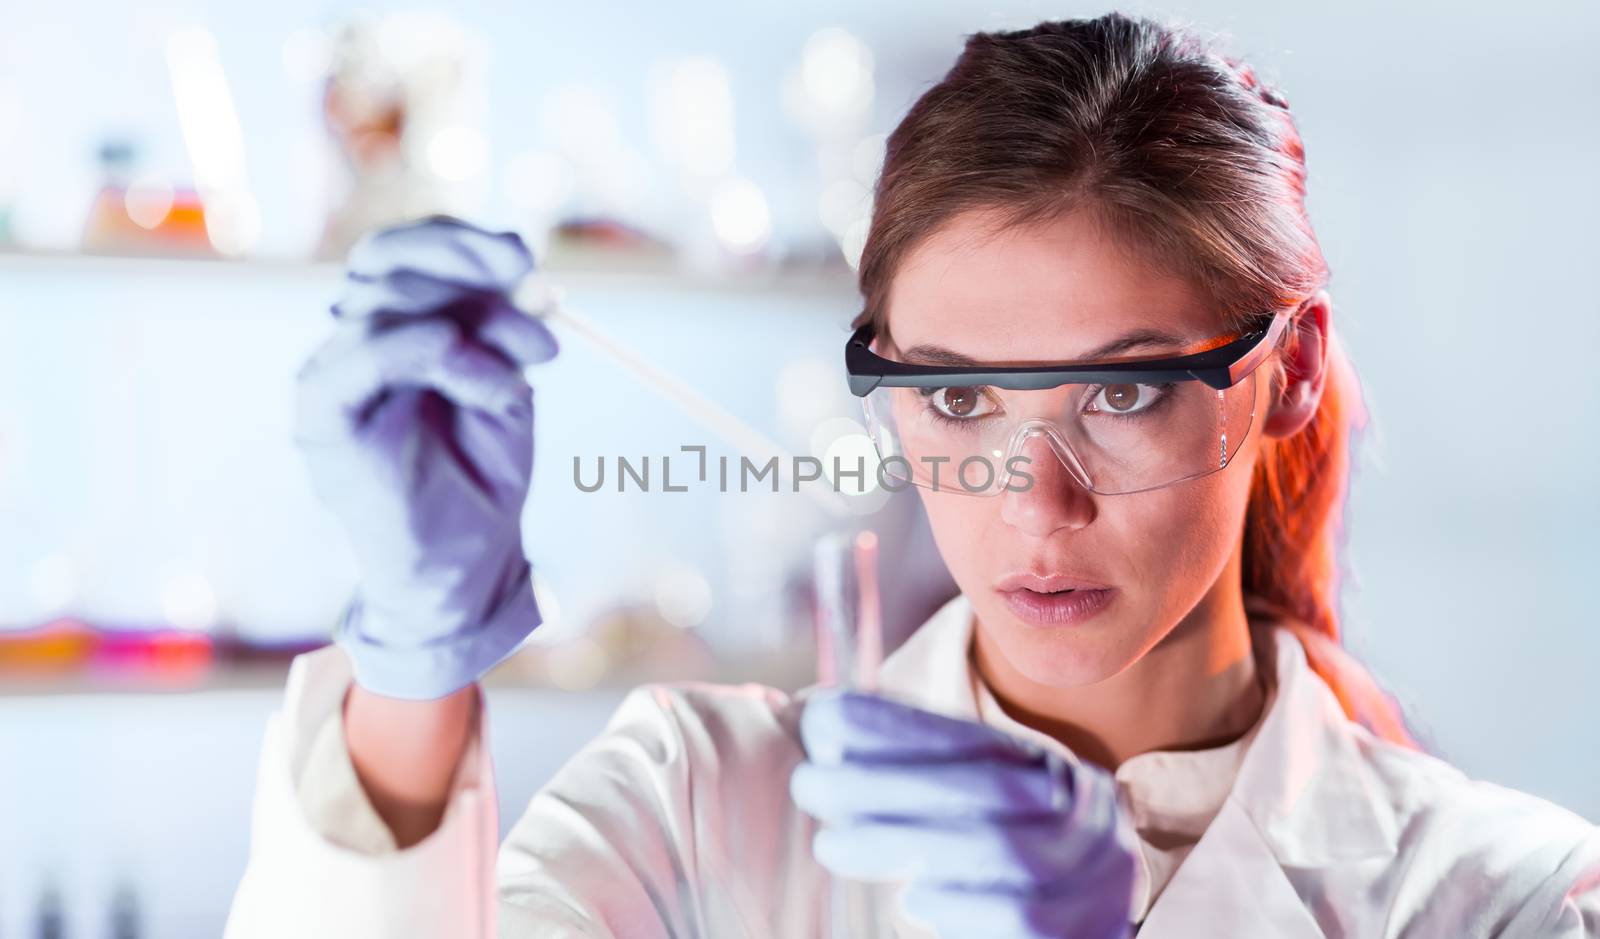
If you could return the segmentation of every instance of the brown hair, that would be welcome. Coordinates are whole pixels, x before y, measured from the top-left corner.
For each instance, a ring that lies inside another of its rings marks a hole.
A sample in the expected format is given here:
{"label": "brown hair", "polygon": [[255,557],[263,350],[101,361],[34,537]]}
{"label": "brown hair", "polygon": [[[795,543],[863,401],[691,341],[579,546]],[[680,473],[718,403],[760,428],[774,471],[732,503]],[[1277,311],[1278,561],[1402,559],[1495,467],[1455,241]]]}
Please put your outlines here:
{"label": "brown hair", "polygon": [[[1028,30],[973,34],[947,75],[921,96],[889,137],[858,273],[864,307],[852,326],[871,322],[888,339],[886,307],[894,272],[911,251],[942,224],[970,209],[997,211],[1002,227],[1039,221],[1067,211],[1086,211],[1114,237],[1152,262],[1189,277],[1206,292],[1231,329],[1242,329],[1256,314],[1305,302],[1326,284],[1328,270],[1306,213],[1304,148],[1283,96],[1258,81],[1249,67],[1219,54],[1195,35],[1143,19],[1111,14],[1094,19],[1047,22]],[[1281,619],[1300,636],[1311,665],[1333,690],[1348,715],[1387,739],[1412,744],[1398,708],[1340,645],[1338,616],[1339,558],[1352,432],[1365,425],[1359,384],[1330,328],[1327,375],[1318,411],[1308,426],[1290,438],[1266,440],[1255,470],[1245,526],[1243,585],[1249,608]],[[1273,381],[1282,380],[1283,362],[1273,358]]]}

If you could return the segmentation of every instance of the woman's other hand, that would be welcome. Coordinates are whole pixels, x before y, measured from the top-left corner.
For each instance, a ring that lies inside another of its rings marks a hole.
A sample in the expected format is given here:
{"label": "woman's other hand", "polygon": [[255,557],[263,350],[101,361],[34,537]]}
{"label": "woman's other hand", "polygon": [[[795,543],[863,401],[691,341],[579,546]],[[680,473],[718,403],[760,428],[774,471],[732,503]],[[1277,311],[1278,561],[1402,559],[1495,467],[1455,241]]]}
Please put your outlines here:
{"label": "woman's other hand", "polygon": [[812,850],[818,861],[838,876],[869,881],[906,880],[903,902],[907,913],[950,936],[1120,938],[1128,936],[1136,852],[1133,834],[1120,816],[1113,777],[1088,763],[1076,765],[988,727],[923,711],[880,697],[828,689],[809,696],[800,725],[807,756],[791,777],[791,793],[798,806],[821,822]]}

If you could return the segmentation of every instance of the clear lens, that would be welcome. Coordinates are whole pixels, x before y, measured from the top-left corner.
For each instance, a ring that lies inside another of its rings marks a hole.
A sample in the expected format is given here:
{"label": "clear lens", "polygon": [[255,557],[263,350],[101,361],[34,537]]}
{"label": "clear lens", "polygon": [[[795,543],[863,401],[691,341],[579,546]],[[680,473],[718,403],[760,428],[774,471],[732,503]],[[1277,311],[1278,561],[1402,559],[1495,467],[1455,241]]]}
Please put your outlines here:
{"label": "clear lens", "polygon": [[928,488],[982,495],[1029,488],[1037,472],[1033,462],[1052,453],[1084,487],[1101,494],[1119,494],[1155,488],[1222,469],[1233,456],[1251,427],[1255,397],[1255,372],[1222,392],[1196,380],[1158,384],[1068,384],[1040,391],[1016,391],[982,387],[929,389],[879,387],[864,399],[870,428],[882,462],[880,473],[890,485],[907,483]]}

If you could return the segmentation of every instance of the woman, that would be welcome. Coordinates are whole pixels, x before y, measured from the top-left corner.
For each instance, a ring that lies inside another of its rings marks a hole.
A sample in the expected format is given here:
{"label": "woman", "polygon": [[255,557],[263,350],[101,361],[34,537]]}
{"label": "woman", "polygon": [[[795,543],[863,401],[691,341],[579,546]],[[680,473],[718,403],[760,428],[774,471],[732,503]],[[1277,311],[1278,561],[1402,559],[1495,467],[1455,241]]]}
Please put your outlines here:
{"label": "woman", "polygon": [[1355,387],[1333,332],[1323,259],[1305,214],[1302,148],[1284,100],[1191,37],[1119,15],[972,37],[952,71],[918,101],[890,138],[859,278],[866,303],[847,360],[891,478],[918,484],[938,546],[961,591],[884,664],[883,696],[698,686],[648,686],[537,796],[496,856],[494,796],[474,680],[538,623],[516,521],[531,458],[532,400],[519,368],[555,354],[549,335],[502,299],[532,264],[517,240],[438,220],[381,234],[355,251],[338,334],[302,375],[301,440],[323,495],[343,517],[363,564],[362,594],[339,631],[339,645],[300,660],[265,745],[252,856],[230,923],[230,936],[829,936],[831,895],[884,918],[847,927],[850,936],[1167,936],[1600,936],[1600,833],[1549,803],[1467,778],[1413,747],[1394,708],[1338,646],[1334,574]]}

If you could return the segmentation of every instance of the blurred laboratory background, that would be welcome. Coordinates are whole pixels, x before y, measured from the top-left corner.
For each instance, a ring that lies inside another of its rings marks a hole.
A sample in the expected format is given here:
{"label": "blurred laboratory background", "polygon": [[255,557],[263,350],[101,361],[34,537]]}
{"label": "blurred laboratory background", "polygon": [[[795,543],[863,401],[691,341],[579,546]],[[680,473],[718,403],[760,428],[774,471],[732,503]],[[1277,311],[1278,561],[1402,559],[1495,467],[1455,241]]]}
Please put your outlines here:
{"label": "blurred laboratory background", "polygon": [[[853,281],[886,132],[953,60],[966,33],[1106,10],[1084,2],[802,3],[403,4],[289,0],[267,4],[6,2],[0,37],[0,937],[216,937],[245,859],[257,747],[292,654],[324,643],[355,578],[340,532],[316,504],[289,440],[295,370],[326,333],[342,257],[361,231],[395,219],[445,211],[525,235],[552,279],[596,328],[793,454],[852,454],[863,438],[838,355],[859,302]],[[1128,7],[1216,32],[1287,94],[1308,144],[1310,210],[1332,267],[1337,321],[1365,387],[1371,418],[1350,498],[1344,614],[1348,643],[1399,697],[1428,746],[1473,775],[1534,792],[1600,822],[1600,735],[1594,721],[1600,631],[1588,591],[1600,566],[1600,386],[1585,356],[1600,345],[1600,303],[1580,279],[1594,264],[1600,203],[1599,6],[1589,2],[1280,4],[1263,0],[1217,0]],[[537,372],[539,452],[525,525],[549,622],[490,681],[503,825],[639,680],[680,677],[799,686],[813,677],[810,546],[827,531],[871,528],[896,547],[886,574],[892,644],[950,591],[911,494],[678,493],[576,489],[573,459],[663,457],[695,443],[736,460],[739,452],[583,336],[562,332],[563,355]]]}

